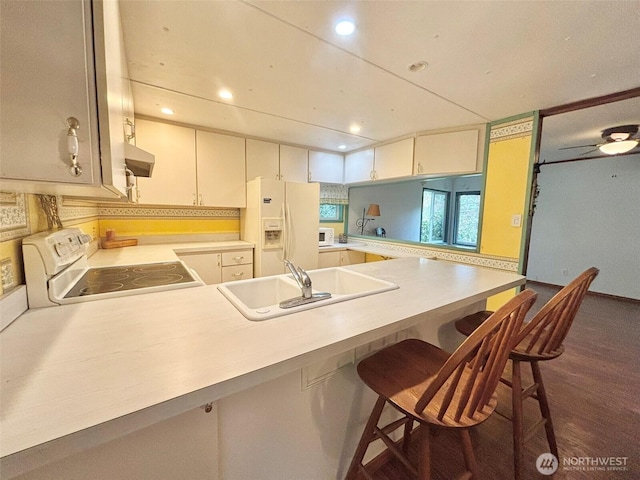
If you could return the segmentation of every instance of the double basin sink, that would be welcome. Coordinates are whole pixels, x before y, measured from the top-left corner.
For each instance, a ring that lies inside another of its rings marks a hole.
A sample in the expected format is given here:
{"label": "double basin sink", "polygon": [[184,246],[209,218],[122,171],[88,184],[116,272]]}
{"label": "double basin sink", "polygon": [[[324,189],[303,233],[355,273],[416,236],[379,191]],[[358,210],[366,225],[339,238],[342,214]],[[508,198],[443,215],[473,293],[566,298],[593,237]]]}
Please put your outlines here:
{"label": "double basin sink", "polygon": [[399,288],[396,284],[367,275],[339,267],[330,268],[308,271],[307,273],[311,279],[313,294],[317,295],[322,292],[328,293],[332,296],[309,302],[292,302],[295,306],[287,308],[282,308],[279,303],[296,298],[301,298],[301,290],[292,276],[287,274],[230,282],[218,285],[218,290],[249,320],[264,320],[305,310],[391,290]]}

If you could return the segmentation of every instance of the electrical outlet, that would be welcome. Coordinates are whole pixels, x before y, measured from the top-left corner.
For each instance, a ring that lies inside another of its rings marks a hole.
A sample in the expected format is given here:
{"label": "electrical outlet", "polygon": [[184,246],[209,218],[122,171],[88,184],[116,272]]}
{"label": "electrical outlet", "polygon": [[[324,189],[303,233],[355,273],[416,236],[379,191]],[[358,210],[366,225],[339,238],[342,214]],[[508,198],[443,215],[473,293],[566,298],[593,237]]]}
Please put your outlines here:
{"label": "electrical outlet", "polygon": [[562,269],[562,275],[566,277],[567,276],[569,275],[569,272],[567,268],[563,268],[565,269]]}
{"label": "electrical outlet", "polygon": [[520,214],[513,214],[511,220],[511,226],[516,227],[520,227],[522,223],[522,215]]}

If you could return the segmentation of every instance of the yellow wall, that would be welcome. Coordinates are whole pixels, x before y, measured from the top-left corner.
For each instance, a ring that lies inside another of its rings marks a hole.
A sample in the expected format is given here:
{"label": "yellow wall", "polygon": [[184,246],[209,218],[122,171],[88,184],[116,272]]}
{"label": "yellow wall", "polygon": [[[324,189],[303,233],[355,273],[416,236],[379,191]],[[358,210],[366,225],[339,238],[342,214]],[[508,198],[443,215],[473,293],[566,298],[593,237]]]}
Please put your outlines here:
{"label": "yellow wall", "polygon": [[99,228],[100,237],[105,237],[107,228],[115,231],[117,237],[126,236],[162,235],[179,234],[227,233],[240,233],[240,219],[159,219],[149,218],[121,219],[101,218]]}
{"label": "yellow wall", "polygon": [[[522,233],[526,220],[526,195],[529,190],[528,183],[530,164],[531,136],[497,142],[490,145],[487,165],[480,253],[490,255],[515,258],[519,258],[522,239]],[[521,215],[521,227],[515,227],[511,225],[512,216],[516,214]]]}
{"label": "yellow wall", "polygon": [[[537,126],[537,116],[520,120],[520,122],[532,121],[532,126],[527,132],[495,139],[490,142],[485,170],[485,188],[484,192],[480,247],[480,254],[510,258],[522,261],[520,257],[525,239],[525,229],[527,224],[528,206],[528,194],[530,190],[530,178],[533,161],[532,143]],[[497,309],[518,293],[519,289],[513,289],[488,298],[487,309],[492,310]],[[492,131],[506,130],[509,134],[509,125],[518,125],[519,120],[502,125],[492,126]],[[520,227],[512,226],[512,215],[521,215]]]}

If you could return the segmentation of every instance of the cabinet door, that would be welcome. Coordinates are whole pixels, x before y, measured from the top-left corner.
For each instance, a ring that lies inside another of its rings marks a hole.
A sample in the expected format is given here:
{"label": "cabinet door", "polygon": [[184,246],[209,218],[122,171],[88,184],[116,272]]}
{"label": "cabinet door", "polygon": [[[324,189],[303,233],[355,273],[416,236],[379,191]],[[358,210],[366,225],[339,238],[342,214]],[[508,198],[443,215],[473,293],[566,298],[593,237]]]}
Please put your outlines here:
{"label": "cabinet door", "polygon": [[408,138],[403,140],[375,148],[375,156],[374,167],[376,179],[385,179],[409,176],[412,176],[413,166],[414,138]]}
{"label": "cabinet door", "polygon": [[266,179],[279,180],[279,144],[251,139],[246,139],[246,181],[250,181],[257,177],[261,177]]}
{"label": "cabinet door", "polygon": [[182,253],[177,256],[181,260],[190,268],[196,271],[199,277],[208,285],[221,283],[222,279],[222,268],[221,253]]}
{"label": "cabinet door", "polygon": [[[0,50],[2,87],[0,91],[0,136],[2,140],[2,160],[0,164],[0,177],[10,179],[21,179],[85,185],[100,184],[96,92],[92,37],[91,3],[82,1],[51,2],[45,1],[2,1],[0,20]],[[78,162],[83,170],[81,176],[70,175],[70,161],[67,144],[67,117],[75,117],[79,120],[78,139]]]}
{"label": "cabinet door", "polygon": [[365,253],[351,250],[341,251],[340,260],[340,265],[343,266],[362,263],[365,263]]}
{"label": "cabinet door", "polygon": [[344,176],[344,183],[346,184],[372,180],[373,171],[374,149],[370,149],[361,151],[345,155]]}
{"label": "cabinet door", "polygon": [[479,131],[475,129],[465,131],[451,132],[418,136],[416,141],[415,158],[415,165],[414,169],[416,174],[465,173],[480,171],[481,167],[477,168],[478,158],[478,143]]}
{"label": "cabinet door", "polygon": [[198,205],[245,208],[246,204],[245,156],[245,142],[244,138],[201,131],[196,131],[196,153]]}
{"label": "cabinet door", "polygon": [[343,155],[323,152],[309,151],[309,182],[316,182],[342,184],[344,176],[344,159]]}
{"label": "cabinet door", "polygon": [[328,252],[319,252],[318,268],[324,268],[335,267],[340,266],[341,255],[342,251],[332,251]]}
{"label": "cabinet door", "polygon": [[280,179],[284,181],[293,182],[301,182],[306,183],[308,180],[308,150],[302,148],[285,145],[280,145]]}
{"label": "cabinet door", "polygon": [[139,192],[139,202],[143,204],[194,205],[196,201],[196,161],[195,130],[188,128],[163,123],[139,119],[136,122],[136,146],[155,154],[155,163],[151,178],[140,177],[137,179]]}

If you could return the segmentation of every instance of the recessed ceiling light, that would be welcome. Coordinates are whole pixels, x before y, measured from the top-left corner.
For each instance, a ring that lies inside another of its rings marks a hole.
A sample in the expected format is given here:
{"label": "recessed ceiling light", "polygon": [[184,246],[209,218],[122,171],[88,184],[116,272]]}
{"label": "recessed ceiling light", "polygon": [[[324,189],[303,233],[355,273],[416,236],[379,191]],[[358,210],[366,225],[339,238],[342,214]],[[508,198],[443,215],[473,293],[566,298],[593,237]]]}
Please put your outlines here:
{"label": "recessed ceiling light", "polygon": [[408,69],[413,72],[418,72],[423,70],[427,67],[428,63],[425,61],[418,61],[408,66]]}
{"label": "recessed ceiling light", "polygon": [[350,132],[353,133],[357,133],[361,131],[361,127],[358,125],[352,125],[350,128]]}
{"label": "recessed ceiling light", "polygon": [[226,89],[223,89],[218,92],[219,97],[225,99],[232,99],[233,97],[233,93],[230,91]]}
{"label": "recessed ceiling light", "polygon": [[336,33],[343,36],[350,35],[355,31],[355,24],[350,20],[342,20],[336,24],[335,29]]}
{"label": "recessed ceiling light", "polygon": [[163,114],[169,115],[173,115],[175,113],[172,109],[167,107],[164,107],[160,109]]}
{"label": "recessed ceiling light", "polygon": [[342,144],[338,146],[338,149],[343,150],[347,148],[347,146],[343,144]]}

